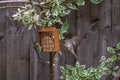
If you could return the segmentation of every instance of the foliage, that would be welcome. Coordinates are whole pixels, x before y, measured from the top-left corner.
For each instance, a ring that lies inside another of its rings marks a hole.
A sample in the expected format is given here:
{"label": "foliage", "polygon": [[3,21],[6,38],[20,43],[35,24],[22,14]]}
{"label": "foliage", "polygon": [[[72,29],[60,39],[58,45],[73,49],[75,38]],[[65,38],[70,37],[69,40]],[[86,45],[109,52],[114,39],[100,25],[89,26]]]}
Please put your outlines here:
{"label": "foliage", "polygon": [[33,5],[26,5],[20,8],[18,8],[18,12],[17,10],[16,14],[15,14],[11,17],[14,17],[14,20],[22,21],[25,25],[29,24],[30,25],[28,29],[30,30],[32,27],[33,26],[40,25],[39,20],[39,16],[36,11],[32,6]]}
{"label": "foliage", "polygon": [[94,3],[98,4],[102,2],[102,0],[91,0],[92,3]]}
{"label": "foliage", "polygon": [[[71,10],[77,10],[77,6],[81,6],[85,5],[85,0],[43,0],[43,1],[39,3],[35,2],[33,2],[18,9],[18,12],[17,10],[16,14],[13,15],[15,21],[16,20],[21,21],[22,19],[22,21],[25,25],[29,24],[30,25],[29,28],[30,30],[32,27],[33,26],[40,26],[44,27],[46,26],[50,27],[50,26],[58,24],[62,25],[62,26],[59,31],[60,31],[60,38],[63,38],[63,33],[64,33],[68,30],[62,30],[64,29],[68,29],[68,23],[65,22],[65,25],[62,21],[62,18],[67,15],[70,14]],[[103,0],[89,0],[93,3],[97,4],[101,2]],[[36,9],[35,11],[35,6],[38,6],[40,10],[41,11],[37,13]]]}
{"label": "foliage", "polygon": [[67,32],[68,28],[68,25],[66,21],[59,30],[60,35],[59,33],[59,35],[60,39],[64,39],[63,34],[63,33]]}
{"label": "foliage", "polygon": [[116,72],[115,71],[119,69],[119,66],[115,66],[113,63],[117,60],[120,60],[120,54],[117,54],[120,52],[118,52],[120,49],[120,43],[118,43],[115,48],[109,47],[108,46],[107,50],[111,55],[111,57],[109,58],[107,58],[104,56],[103,55],[99,61],[100,62],[98,66],[95,68],[91,67],[87,69],[86,69],[85,65],[82,65],[78,62],[77,61],[74,67],[70,65],[66,65],[65,67],[61,66],[60,69],[62,73],[61,79],[68,80],[94,80],[96,79],[94,78],[99,79],[104,75],[113,74],[111,75],[116,76]]}
{"label": "foliage", "polygon": [[[40,15],[44,16],[43,17],[41,21],[41,26],[46,26],[46,25],[50,26],[51,25],[55,25],[56,23],[63,24],[62,20],[60,19],[63,17],[69,14],[70,14],[71,10],[76,10],[77,8],[77,6],[81,6],[85,5],[85,1],[83,0],[43,0],[45,1],[41,2],[42,6],[41,4],[42,10],[40,13]],[[101,2],[103,0],[92,0],[90,1],[97,4]]]}

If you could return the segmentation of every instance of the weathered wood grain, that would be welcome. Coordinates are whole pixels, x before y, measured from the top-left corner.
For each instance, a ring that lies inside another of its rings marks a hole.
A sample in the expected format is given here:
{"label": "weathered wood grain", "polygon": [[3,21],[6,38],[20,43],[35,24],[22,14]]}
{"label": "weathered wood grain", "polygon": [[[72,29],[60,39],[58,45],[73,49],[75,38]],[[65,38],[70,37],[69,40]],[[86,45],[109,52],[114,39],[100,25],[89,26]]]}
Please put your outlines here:
{"label": "weathered wood grain", "polygon": [[[15,8],[13,9],[0,9],[0,80],[49,80],[49,53],[43,53],[41,54],[42,58],[38,60],[33,48],[33,42],[37,40],[38,39],[37,35],[37,31],[33,29],[29,31],[28,32],[27,27],[23,27],[24,25],[15,21],[14,21],[10,18],[13,13],[15,13],[16,9]],[[101,56],[109,56],[109,55],[106,50],[106,47],[110,46],[114,46],[116,43],[120,41],[120,35],[119,37],[120,29],[120,10],[118,6],[120,5],[120,1],[118,0],[103,0],[105,1],[98,5],[92,4],[89,1],[90,0],[85,0],[89,2],[87,2],[85,6],[77,7],[80,8],[76,11],[72,11],[72,13],[66,17],[70,25],[68,32],[74,36],[79,35],[87,30],[88,32],[87,38],[82,41],[81,45],[77,48],[76,53],[78,55],[80,64],[86,64],[88,68],[89,67],[92,66],[92,67],[96,67],[98,65],[98,61]],[[55,80],[59,80],[59,78],[61,74],[59,70],[59,66],[64,65],[63,66],[67,64],[73,65],[76,61],[75,57],[68,51],[63,47],[61,47],[62,55],[55,54],[58,58],[58,61],[54,61],[55,65],[54,70],[54,78]],[[96,20],[99,23],[91,28],[93,29],[89,29],[90,25],[91,24],[95,22]],[[114,77],[110,76],[108,77],[104,77],[100,80],[110,80]],[[13,5],[19,5],[21,4],[17,3]],[[120,65],[118,61],[116,64]],[[10,5],[12,4],[8,4],[6,5]]]}
{"label": "weathered wood grain", "polygon": [[3,8],[1,11],[0,9],[0,78],[1,80],[5,80],[6,78],[6,42],[5,38],[6,32],[6,28],[5,25],[6,27],[5,22],[6,18],[4,17],[6,16],[5,13],[6,12]]}

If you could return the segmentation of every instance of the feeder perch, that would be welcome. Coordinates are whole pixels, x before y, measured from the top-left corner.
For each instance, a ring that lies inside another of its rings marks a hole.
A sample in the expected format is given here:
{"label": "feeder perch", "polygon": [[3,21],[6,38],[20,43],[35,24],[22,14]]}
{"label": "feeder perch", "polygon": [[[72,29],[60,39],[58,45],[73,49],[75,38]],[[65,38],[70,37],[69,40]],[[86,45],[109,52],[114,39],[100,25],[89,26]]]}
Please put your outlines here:
{"label": "feeder perch", "polygon": [[45,27],[47,28],[43,28],[39,30],[39,39],[40,37],[39,41],[40,39],[40,44],[42,52],[59,52],[60,50],[60,45],[59,36],[58,29],[57,29],[54,27]]}

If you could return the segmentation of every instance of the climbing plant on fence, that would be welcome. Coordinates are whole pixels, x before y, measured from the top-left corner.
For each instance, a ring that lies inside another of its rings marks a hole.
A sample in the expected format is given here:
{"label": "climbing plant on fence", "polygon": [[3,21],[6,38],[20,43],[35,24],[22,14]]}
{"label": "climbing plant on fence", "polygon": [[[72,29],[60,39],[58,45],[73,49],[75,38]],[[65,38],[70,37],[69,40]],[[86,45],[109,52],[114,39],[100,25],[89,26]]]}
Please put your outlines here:
{"label": "climbing plant on fence", "polygon": [[[32,27],[36,27],[35,28],[39,26],[45,27],[47,26],[51,27],[49,26],[53,26],[57,27],[56,24],[60,24],[59,32],[60,36],[60,40],[61,39],[65,38],[63,37],[63,33],[65,33],[66,32],[68,28],[68,24],[67,22],[63,22],[62,19],[64,17],[69,14],[70,14],[71,10],[77,10],[77,6],[84,6],[86,2],[84,1],[86,0],[45,0],[39,3],[37,2],[30,2],[30,4],[28,4],[20,8],[18,8],[18,12],[17,10],[16,14],[13,15],[14,20],[22,21],[25,25],[29,25],[29,29],[28,27],[29,31]],[[89,0],[93,3],[98,4],[103,1],[101,0]],[[40,12],[37,11],[35,7],[37,6],[39,8]]]}
{"label": "climbing plant on fence", "polygon": [[82,65],[78,62],[77,61],[74,67],[70,65],[62,66],[61,65],[60,69],[62,73],[62,76],[59,78],[66,80],[95,80],[95,78],[100,79],[103,75],[107,75],[112,74],[114,76],[118,75],[116,73],[116,72],[119,68],[119,66],[115,66],[114,63],[116,60],[120,60],[120,51],[119,53],[120,49],[120,41],[116,46],[115,48],[109,47],[108,46],[107,50],[111,55],[111,57],[109,58],[107,58],[104,56],[103,55],[99,61],[99,63],[97,67],[95,68],[91,67],[87,69],[86,70],[86,66],[84,65]]}

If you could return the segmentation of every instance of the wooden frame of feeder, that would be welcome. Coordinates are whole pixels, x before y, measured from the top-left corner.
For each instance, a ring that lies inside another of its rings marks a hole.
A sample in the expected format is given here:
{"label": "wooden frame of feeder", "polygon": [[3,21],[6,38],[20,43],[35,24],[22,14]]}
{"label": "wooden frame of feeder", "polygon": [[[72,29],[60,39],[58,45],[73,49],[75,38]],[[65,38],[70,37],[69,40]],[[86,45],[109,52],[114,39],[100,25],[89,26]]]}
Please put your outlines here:
{"label": "wooden frame of feeder", "polygon": [[58,29],[54,27],[46,27],[39,30],[39,36],[40,40],[39,38],[40,41],[40,45],[42,49],[42,52],[59,52],[60,51],[60,47],[59,34]]}

